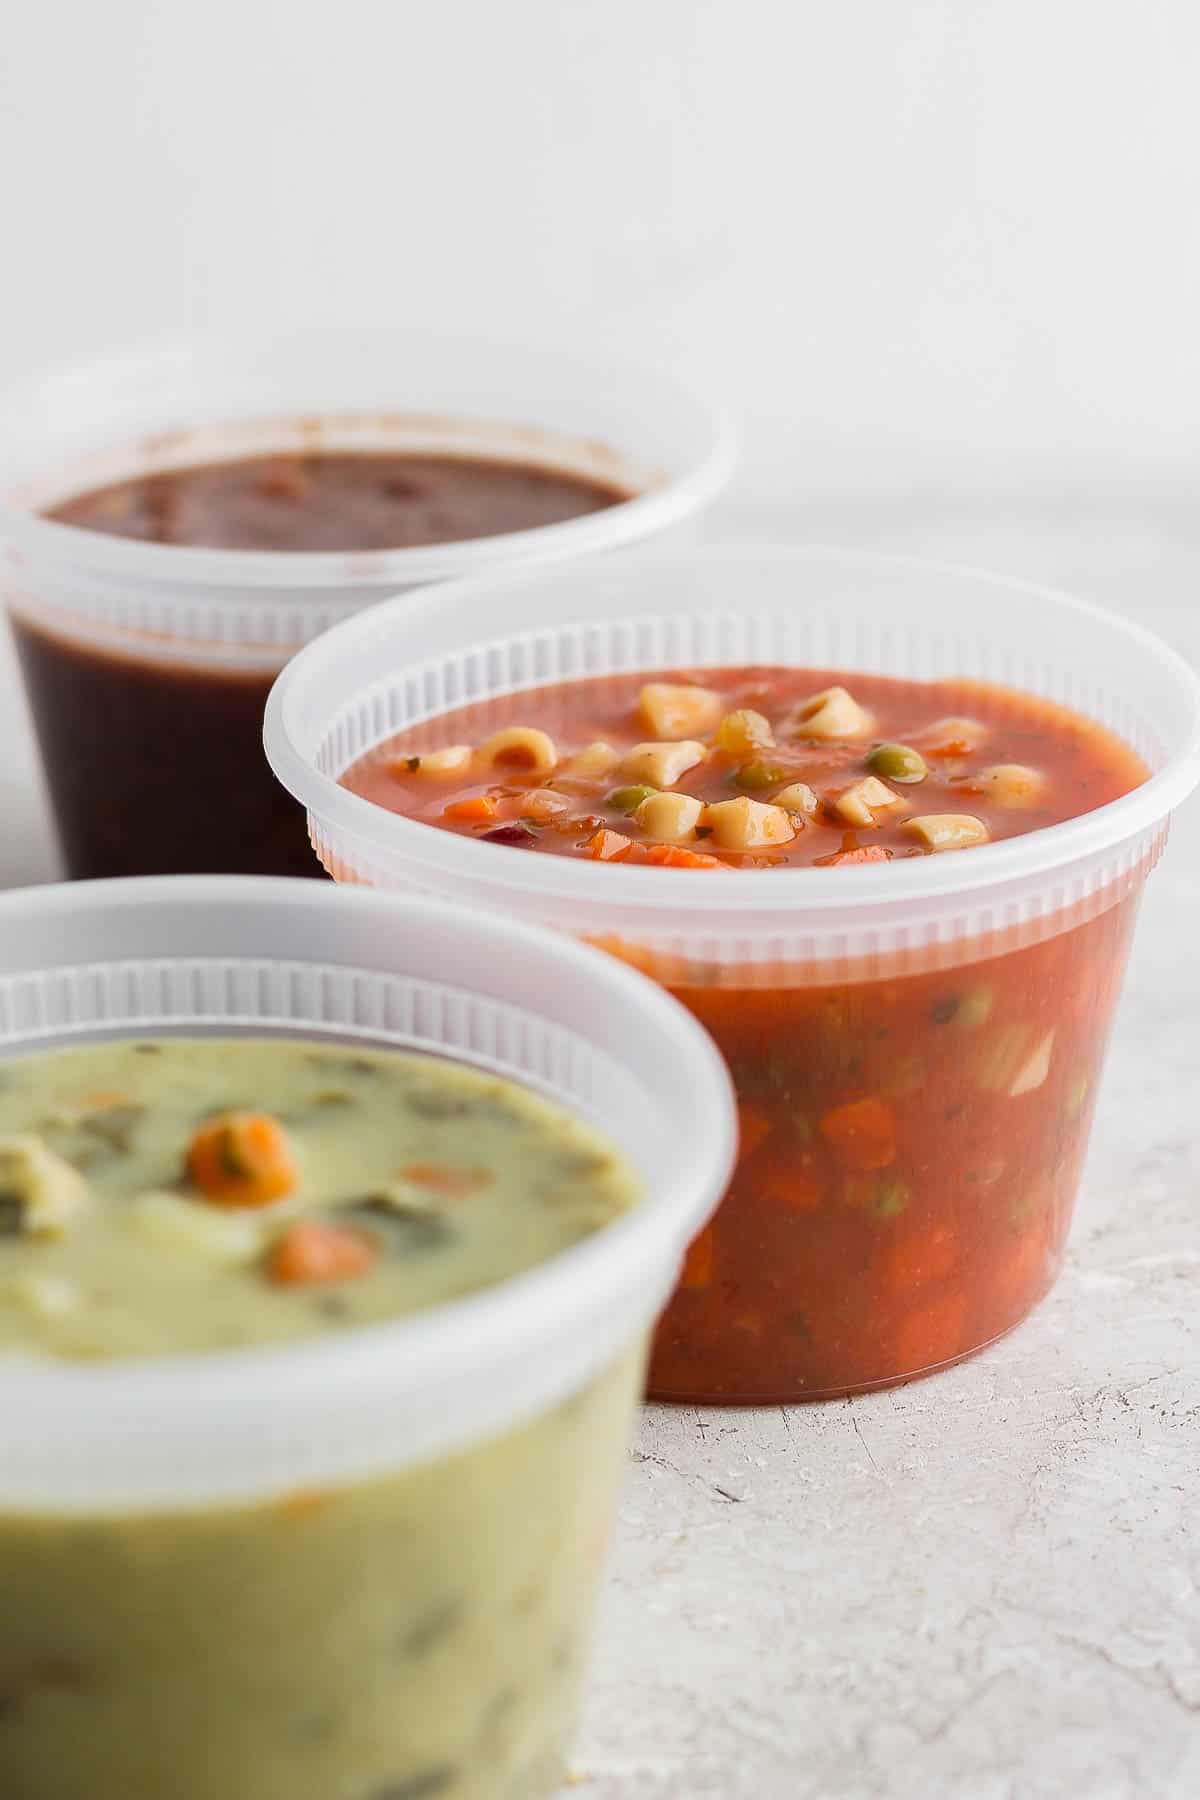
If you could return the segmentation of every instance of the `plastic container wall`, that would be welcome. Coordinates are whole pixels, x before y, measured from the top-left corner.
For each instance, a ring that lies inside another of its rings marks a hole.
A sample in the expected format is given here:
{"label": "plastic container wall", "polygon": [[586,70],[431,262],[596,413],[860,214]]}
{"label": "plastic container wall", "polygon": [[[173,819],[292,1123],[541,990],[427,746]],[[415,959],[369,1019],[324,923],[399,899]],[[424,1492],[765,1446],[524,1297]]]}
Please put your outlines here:
{"label": "plastic container wall", "polygon": [[[61,371],[7,397],[0,413],[0,540],[5,591],[70,875],[79,876],[201,872],[317,874],[299,814],[271,782],[260,751],[261,714],[270,682],[293,650],[375,600],[425,583],[516,563],[546,563],[628,544],[681,525],[707,504],[728,477],[734,451],[728,429],[711,408],[661,375],[611,366],[588,357],[431,333],[378,329],[285,331],[268,339],[203,340],[107,357]],[[316,448],[429,452],[540,464],[600,480],[630,492],[629,501],[559,525],[452,544],[370,553],[233,552],[130,541],[46,520],[37,510],[93,486],[156,471],[235,456]],[[223,809],[207,804],[206,781],[227,795]]]}
{"label": "plastic container wall", "polygon": [[[386,606],[303,652],[277,685],[268,709],[267,750],[281,778],[307,806],[317,849],[336,878],[468,898],[511,916],[537,918],[602,943],[670,985],[715,1034],[734,1070],[743,1108],[760,1110],[734,1185],[659,1332],[651,1389],[664,1397],[758,1401],[810,1397],[885,1384],[958,1359],[1018,1321],[1049,1285],[1059,1265],[1138,889],[1162,848],[1171,810],[1193,787],[1200,764],[1200,704],[1196,677],[1172,651],[1136,626],[1061,594],[968,571],[894,559],[746,544],[695,554],[645,554],[563,574],[459,584],[418,620]],[[1116,730],[1145,758],[1151,778],[1124,798],[1066,823],[961,854],[823,871],[783,869],[709,882],[669,870],[604,865],[475,843],[392,814],[339,787],[336,777],[375,743],[467,703],[508,718],[507,695],[530,693],[522,718],[536,724],[536,688],[588,674],[752,664],[864,670],[910,678],[971,677],[1051,698]],[[983,1182],[968,1139],[949,1131],[937,1182],[844,1190],[818,1208],[782,1149],[787,1132],[831,1101],[821,1077],[835,1031],[841,1056],[874,1070],[870,1046],[888,1031],[919,1086],[969,1124],[1010,1093],[983,1100],[991,1039],[1002,1032],[1050,1045],[1054,1079],[1025,1090],[1024,1117],[1010,1119],[1025,1154]],[[978,1045],[928,1030],[932,1009],[963,1024],[986,1004],[963,1005],[975,970],[995,1012]],[[779,1077],[765,1096],[761,1071],[772,1066]]]}
{"label": "plastic container wall", "polygon": [[0,1447],[0,1662],[6,1711],[0,1742],[0,1790],[34,1800],[87,1791],[96,1800],[169,1792],[175,1800],[324,1800],[331,1793],[452,1791],[470,1800],[548,1795],[556,1786],[586,1653],[590,1606],[654,1316],[670,1289],[687,1239],[715,1201],[731,1162],[734,1128],[726,1074],[705,1035],[649,982],[570,940],[458,910],[304,883],[199,879],[79,885],[0,896],[0,1056],[112,1034],[271,1032],[434,1051],[526,1083],[588,1118],[632,1159],[646,1181],[644,1203],[595,1237],[509,1283],[399,1322],[264,1350],[84,1365],[7,1358]]}

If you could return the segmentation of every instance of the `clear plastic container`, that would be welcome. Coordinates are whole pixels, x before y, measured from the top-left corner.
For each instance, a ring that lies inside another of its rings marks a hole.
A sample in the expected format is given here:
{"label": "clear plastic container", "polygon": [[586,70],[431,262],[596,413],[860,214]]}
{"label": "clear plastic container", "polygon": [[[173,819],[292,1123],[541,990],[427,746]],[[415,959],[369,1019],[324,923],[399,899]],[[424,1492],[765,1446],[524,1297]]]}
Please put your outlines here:
{"label": "clear plastic container", "polygon": [[[199,872],[317,874],[300,813],[271,779],[261,756],[261,710],[272,679],[294,648],[375,600],[421,584],[516,563],[543,563],[612,548],[677,527],[707,504],[725,482],[734,458],[730,432],[710,408],[661,373],[625,369],[580,355],[409,330],[295,330],[257,339],[205,340],[110,356],[56,373],[6,397],[0,411],[0,543],[5,591],[69,874],[76,877]],[[616,506],[546,528],[423,548],[363,553],[233,552],[130,541],[46,520],[38,511],[78,492],[141,474],[236,456],[313,448],[429,452],[542,465],[618,485],[636,496]]]}
{"label": "clear plastic container", "polygon": [[23,1799],[329,1800],[329,1796],[454,1795],[456,1800],[532,1800],[555,1790],[587,1646],[589,1613],[654,1317],[670,1291],[687,1241],[716,1201],[733,1158],[734,1120],[726,1072],[703,1032],[648,981],[567,938],[455,908],[309,883],[193,877],[27,890],[0,896],[0,1056],[110,1034],[271,1032],[420,1048],[509,1076],[553,1097],[604,1130],[645,1175],[644,1203],[564,1254],[497,1288],[394,1323],[256,1351],[95,1364],[5,1358],[0,1443],[0,1792]]}
{"label": "clear plastic container", "polygon": [[[600,943],[663,980],[710,1029],[731,1065],[740,1096],[760,1109],[725,1202],[694,1250],[657,1338],[650,1389],[658,1398],[759,1402],[816,1397],[894,1383],[958,1360],[1016,1324],[1048,1289],[1059,1270],[1138,894],[1162,847],[1170,815],[1200,773],[1200,683],[1178,656],[1136,625],[1058,593],[970,571],[899,559],[733,544],[696,553],[644,553],[559,573],[458,584],[420,614],[385,605],[305,650],[278,682],[267,709],[267,753],[284,783],[307,806],[316,849],[337,879],[471,900],[502,915],[540,920]],[[537,854],[474,841],[395,815],[343,789],[336,778],[370,747],[403,728],[450,710],[590,674],[753,664],[988,680],[1061,702],[1115,730],[1144,757],[1152,777],[1126,797],[1066,823],[961,854],[825,870],[744,870],[727,879]],[[796,1136],[852,1068],[889,1082],[910,1118],[924,1126],[929,1150],[905,1190],[846,1192],[819,1207],[770,1140]],[[1010,1049],[1046,1047],[1053,1033],[1052,1079],[1001,1080]]]}

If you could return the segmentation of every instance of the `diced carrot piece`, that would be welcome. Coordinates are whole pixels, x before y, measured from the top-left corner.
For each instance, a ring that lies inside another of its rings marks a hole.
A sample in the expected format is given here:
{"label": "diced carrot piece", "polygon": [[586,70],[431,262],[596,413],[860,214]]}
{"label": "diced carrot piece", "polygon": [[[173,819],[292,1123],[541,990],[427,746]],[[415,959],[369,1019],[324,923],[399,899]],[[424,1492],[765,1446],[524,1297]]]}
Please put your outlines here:
{"label": "diced carrot piece", "polygon": [[1007,1251],[998,1258],[993,1274],[994,1285],[997,1293],[1009,1308],[1022,1310],[1033,1303],[1048,1284],[1054,1266],[1054,1256],[1047,1246],[1040,1225],[1022,1234]]}
{"label": "diced carrot piece", "polygon": [[725,867],[718,858],[702,853],[694,852],[682,846],[661,844],[655,844],[646,848],[642,860],[651,865],[668,867],[700,869],[719,869]]}
{"label": "diced carrot piece", "polygon": [[490,1184],[493,1178],[491,1171],[485,1168],[457,1169],[440,1164],[414,1163],[405,1166],[398,1171],[400,1178],[449,1198],[461,1198]]}
{"label": "diced carrot piece", "polygon": [[498,808],[496,800],[487,795],[478,795],[450,803],[443,810],[443,817],[450,820],[467,823],[481,823],[493,821],[497,815]]}
{"label": "diced carrot piece", "polygon": [[964,1340],[967,1311],[966,1298],[956,1293],[910,1314],[898,1328],[892,1364],[903,1375],[914,1375],[963,1353],[968,1346]]}
{"label": "diced carrot piece", "polygon": [[627,860],[634,848],[633,840],[608,828],[599,828],[585,842],[584,847],[590,857],[596,860],[617,861]]}
{"label": "diced carrot piece", "polygon": [[878,1096],[867,1096],[834,1108],[820,1120],[818,1129],[846,1167],[861,1171],[880,1169],[892,1163],[896,1155],[895,1120],[892,1108]]}
{"label": "diced carrot piece", "polygon": [[923,755],[927,758],[943,759],[960,758],[968,756],[979,747],[978,743],[961,736],[949,735],[936,744],[923,746]]}
{"label": "diced carrot piece", "polygon": [[774,1122],[765,1110],[746,1101],[739,1101],[737,1107],[739,1123],[739,1153],[742,1158],[748,1158],[774,1128]]}
{"label": "diced carrot piece", "polygon": [[767,1201],[795,1212],[803,1213],[818,1210],[823,1203],[824,1195],[821,1185],[811,1172],[803,1168],[781,1163],[771,1168],[761,1177],[754,1180],[755,1192]]}
{"label": "diced carrot piece", "polygon": [[884,1284],[891,1292],[902,1295],[913,1292],[925,1285],[945,1280],[953,1274],[958,1262],[958,1243],[951,1227],[943,1224],[925,1232],[915,1233],[889,1246],[882,1263]]}
{"label": "diced carrot piece", "polygon": [[294,1190],[298,1178],[295,1161],[282,1126],[272,1115],[230,1111],[206,1122],[194,1135],[186,1159],[191,1182],[214,1204],[237,1207],[257,1207],[276,1201]]}
{"label": "diced carrot piece", "polygon": [[680,1280],[680,1287],[687,1289],[697,1289],[710,1286],[714,1280],[715,1266],[715,1247],[713,1227],[708,1226],[692,1242],[686,1254]]}
{"label": "diced carrot piece", "polygon": [[891,859],[888,850],[882,846],[870,845],[836,853],[828,857],[817,859],[819,866],[831,867],[844,865],[885,862]]}
{"label": "diced carrot piece", "polygon": [[366,1273],[378,1259],[380,1252],[377,1242],[365,1233],[306,1219],[292,1225],[273,1246],[266,1263],[269,1279],[280,1285],[309,1285],[335,1283],[356,1278]]}

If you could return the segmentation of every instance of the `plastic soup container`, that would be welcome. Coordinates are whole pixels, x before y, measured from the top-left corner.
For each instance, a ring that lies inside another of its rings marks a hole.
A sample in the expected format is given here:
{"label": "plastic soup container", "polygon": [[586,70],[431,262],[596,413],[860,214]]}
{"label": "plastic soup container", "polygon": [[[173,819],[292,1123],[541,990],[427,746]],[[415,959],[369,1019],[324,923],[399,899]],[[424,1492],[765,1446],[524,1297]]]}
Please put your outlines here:
{"label": "plastic soup container", "polygon": [[[650,1391],[663,1399],[763,1402],[832,1395],[897,1382],[958,1360],[1011,1328],[1046,1294],[1060,1267],[1140,888],[1163,847],[1170,813],[1195,782],[1200,761],[1200,696],[1195,676],[1173,652],[1137,626],[1060,594],[957,569],[848,554],[734,545],[693,553],[632,556],[558,574],[459,585],[419,616],[389,605],[331,634],[288,668],[267,708],[267,751],[282,780],[308,807],[315,846],[335,878],[471,900],[504,915],[540,920],[602,944],[661,979],[713,1033],[755,1123],[720,1211],[694,1250],[656,1339]],[[390,735],[475,701],[485,730],[513,720],[512,694],[528,694],[521,720],[538,725],[537,689],[569,679],[632,671],[747,668],[799,668],[995,682],[1061,703],[1116,731],[1147,763],[1151,777],[1124,797],[1067,822],[967,851],[834,868],[743,868],[717,875],[541,854],[473,840],[398,815],[339,786],[339,775]],[[840,1178],[814,1122],[859,1095],[883,1092],[896,1135],[862,1181]]]}
{"label": "plastic soup container", "polygon": [[[201,341],[105,358],[60,372],[4,399],[0,417],[0,569],[68,872],[73,877],[200,872],[318,874],[300,811],[271,779],[260,750],[262,711],[271,682],[290,653],[332,624],[382,597],[423,584],[521,562],[549,562],[627,544],[678,525],[704,507],[725,482],[733,459],[729,433],[711,409],[666,377],[607,366],[584,356],[404,330],[288,331],[269,338]],[[237,458],[315,451],[397,452],[535,466],[614,489],[630,498],[545,527],[390,551],[237,551],[138,541],[47,519],[41,512],[83,492],[130,479]]]}
{"label": "plastic soup container", "polygon": [[555,1099],[608,1135],[644,1178],[644,1199],[628,1214],[528,1273],[429,1312],[272,1348],[92,1364],[4,1357],[0,1448],[0,1791],[16,1799],[329,1800],[329,1796],[525,1800],[555,1791],[576,1705],[590,1612],[653,1320],[673,1284],[686,1243],[715,1202],[733,1157],[734,1123],[726,1073],[703,1032],[648,981],[565,937],[446,906],[307,883],[192,878],[29,890],[0,897],[0,1056],[102,1035],[266,1033],[421,1049],[509,1077]]}

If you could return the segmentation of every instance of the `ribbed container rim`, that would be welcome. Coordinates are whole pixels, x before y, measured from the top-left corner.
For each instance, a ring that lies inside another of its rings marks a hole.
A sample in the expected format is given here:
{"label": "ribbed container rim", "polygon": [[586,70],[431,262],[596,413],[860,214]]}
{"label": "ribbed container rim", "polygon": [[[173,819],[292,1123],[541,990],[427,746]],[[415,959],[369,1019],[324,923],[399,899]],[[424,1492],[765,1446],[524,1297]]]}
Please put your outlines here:
{"label": "ribbed container rim", "polygon": [[[52,622],[106,632],[249,652],[293,649],[385,594],[515,563],[549,563],[628,544],[676,525],[708,504],[727,482],[736,456],[736,435],[720,408],[662,370],[643,369],[595,355],[428,329],[375,327],[350,333],[311,326],[264,339],[203,337],[119,352],[37,378],[8,393],[0,410],[0,534],[9,578],[31,615],[47,608]],[[107,536],[48,520],[31,508],[30,493],[78,491],[102,477],[83,470],[114,465],[110,478],[191,460],[180,444],[194,437],[201,448],[194,460],[310,446],[312,421],[300,371],[287,409],[248,417],[231,397],[227,420],[173,416],[155,396],[157,373],[167,394],[182,380],[200,408],[228,371],[290,356],[299,369],[338,357],[349,342],[358,362],[376,346],[382,387],[400,352],[420,365],[512,369],[512,416],[447,410],[440,422],[423,408],[380,411],[373,438],[366,410],[328,405],[316,411],[329,422],[333,447],[406,447],[538,461],[627,486],[634,497],[596,513],[550,526],[446,544],[367,553],[240,551],[162,545]],[[629,396],[628,428],[598,445],[585,429],[533,428],[522,415],[522,379],[551,393],[570,381],[581,393]],[[134,391],[147,422],[135,437],[106,440],[97,425],[87,454],[60,461],[48,420],[64,412],[77,388],[79,408],[104,406],[104,371],[112,388]],[[647,445],[646,417],[672,445],[667,456]],[[78,481],[63,478],[77,464]]]}
{"label": "ribbed container rim", "polygon": [[[592,936],[620,939],[704,964],[844,967],[856,960],[914,956],[965,940],[1039,929],[1153,864],[1170,814],[1200,778],[1200,680],[1174,651],[1142,627],[1052,589],[917,559],[764,544],[729,544],[690,551],[640,552],[548,578],[535,572],[450,584],[417,622],[388,602],[303,651],[277,681],[268,703],[264,743],[277,775],[309,812],[315,843],[336,875],[433,894],[455,894]],[[471,841],[386,811],[339,786],[338,778],[355,759],[394,733],[460,706],[590,674],[772,663],[989,680],[1041,694],[1107,725],[1131,742],[1152,768],[1149,780],[1120,799],[1065,823],[965,853],[838,869],[739,871],[736,881],[554,857]],[[513,621],[509,635],[494,635],[499,616]],[[729,607],[729,593],[748,595],[739,611]]]}
{"label": "ribbed container rim", "polygon": [[428,1050],[512,1078],[551,1096],[600,1128],[640,1166],[648,1191],[634,1211],[550,1261],[484,1292],[394,1322],[263,1349],[84,1364],[14,1355],[0,1356],[0,1509],[100,1510],[238,1499],[385,1474],[486,1437],[567,1397],[645,1331],[668,1294],[686,1243],[718,1200],[732,1161],[735,1131],[728,1076],[706,1033],[654,984],[570,939],[460,909],[303,881],[178,877],[21,890],[0,896],[0,1055],[114,1034],[271,1032]]}

